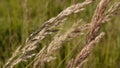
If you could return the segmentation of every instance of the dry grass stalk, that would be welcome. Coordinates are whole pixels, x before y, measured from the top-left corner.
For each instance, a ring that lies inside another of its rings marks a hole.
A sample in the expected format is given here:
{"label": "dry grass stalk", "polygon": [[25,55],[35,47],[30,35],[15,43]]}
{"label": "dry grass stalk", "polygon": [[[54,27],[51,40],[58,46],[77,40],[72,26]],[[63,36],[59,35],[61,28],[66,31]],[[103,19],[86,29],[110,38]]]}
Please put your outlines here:
{"label": "dry grass stalk", "polygon": [[[20,54],[19,52],[16,56],[14,56],[11,58],[9,58],[13,61],[12,62],[10,61],[9,60],[5,66],[6,68],[10,67],[9,68],[15,67],[13,66],[19,63],[19,62],[24,61],[28,58],[30,58],[36,54],[34,54],[32,53],[31,55],[31,51],[35,50],[37,48],[37,44],[49,34],[53,33],[54,32],[53,28],[58,27],[61,23],[62,25],[62,22],[66,20],[66,17],[74,13],[76,13],[81,11],[85,8],[84,7],[93,2],[93,0],[87,0],[82,3],[79,3],[71,6],[64,10],[59,14],[57,16],[52,18],[44,23],[38,30],[31,34],[29,38],[28,37],[25,43],[25,47],[24,47],[20,50]],[[17,57],[18,56],[20,57]],[[18,59],[15,59],[16,58]]]}
{"label": "dry grass stalk", "polygon": [[[111,17],[119,15],[120,13],[119,12],[120,11],[120,2],[117,2],[112,5],[110,8],[110,9],[108,9],[108,11],[105,13],[105,17],[103,19],[101,23],[101,25],[102,23],[109,22],[111,20]],[[87,57],[91,52],[93,50],[94,47],[93,46],[95,45],[92,45],[90,47],[88,45],[84,47],[80,53],[80,55],[77,58],[79,59],[76,59],[76,61],[79,60],[79,65],[78,66],[79,68],[81,68],[81,65],[85,64],[83,62],[84,62],[84,60],[86,60]],[[73,67],[73,64],[75,61],[72,59],[72,61],[69,62],[68,68],[72,68]],[[85,50],[87,47],[89,51]],[[90,48],[90,47],[92,47]],[[94,17],[93,17],[94,18]],[[81,58],[81,59],[80,58]],[[80,65],[80,66],[79,66]]]}
{"label": "dry grass stalk", "polygon": [[95,39],[98,34],[99,31],[101,27],[103,19],[104,19],[104,12],[106,8],[109,1],[110,0],[101,0],[101,1],[97,7],[95,12],[94,13],[93,17],[91,21],[91,23],[92,25],[89,33],[86,41],[86,45],[90,43],[91,41]]}
{"label": "dry grass stalk", "polygon": [[[84,33],[83,32],[84,30],[88,29],[90,26],[89,24],[83,25],[81,28],[79,24],[79,22],[74,24],[73,27],[70,28],[68,31],[61,35],[59,33],[54,37],[54,40],[49,44],[49,46],[46,48],[46,52],[44,53],[42,53],[47,55],[44,55],[44,57],[42,57],[42,61],[41,58],[38,58],[38,60],[35,62],[35,64],[34,64],[34,68],[37,68],[39,64],[40,65],[40,63],[50,62],[51,60],[53,60],[57,58],[54,56],[58,49],[59,50],[61,46],[62,43],[64,43],[66,40],[69,40],[74,38]],[[42,54],[38,56],[43,56]],[[81,21],[80,21],[81,22]],[[36,57],[37,58],[37,57]],[[44,62],[43,62],[44,61]],[[42,67],[42,66],[41,67]]]}
{"label": "dry grass stalk", "polygon": [[[52,33],[52,29],[58,26],[64,21],[65,21],[67,16],[71,15],[71,14],[79,12],[83,10],[85,6],[86,6],[92,2],[94,0],[88,0],[82,3],[79,3],[71,6],[64,10],[59,14],[55,17],[54,17],[47,21],[42,25],[40,29],[39,29],[35,32],[30,35],[30,36],[26,41],[27,45],[23,48],[23,51],[30,50],[27,48],[32,48],[34,45],[34,48],[36,43],[37,45],[37,42],[41,41],[44,37],[45,39],[45,36]],[[28,44],[31,44],[34,43],[33,46]],[[35,44],[34,42],[35,40]]]}
{"label": "dry grass stalk", "polygon": [[120,2],[117,2],[113,4],[106,13],[105,15],[106,15],[103,21],[103,23],[107,22],[111,20],[111,17],[120,15]]}
{"label": "dry grass stalk", "polygon": [[65,34],[61,35],[58,33],[54,38],[54,39],[49,45],[47,49],[48,54],[52,54],[50,53],[54,54],[53,53],[57,51],[55,50],[57,50],[62,46],[59,46],[67,40],[73,39],[74,38],[84,33],[82,32],[90,27],[90,26],[91,25],[87,24],[80,26],[79,23],[75,23],[73,26],[73,27],[70,28]]}
{"label": "dry grass stalk", "polygon": [[85,46],[75,59],[73,65],[72,66],[74,67],[68,67],[71,68],[77,67],[76,68],[78,67],[79,68],[78,66],[87,58],[94,48],[95,43],[98,42],[99,38],[100,40],[101,38],[104,34],[105,33],[101,33],[99,36],[98,33],[101,27],[102,23],[104,19],[104,14],[106,7],[109,2],[109,0],[101,0],[97,7],[92,19],[91,22],[92,25],[91,26],[90,33],[89,31],[88,35]]}
{"label": "dry grass stalk", "polygon": [[93,51],[95,44],[99,42],[102,37],[104,36],[104,32],[101,32],[103,33],[99,33],[101,34],[99,35],[86,46],[84,47],[76,58],[77,59],[73,59],[69,62],[68,67],[69,68],[81,68],[82,66],[87,60],[86,60],[89,54]]}
{"label": "dry grass stalk", "polygon": [[[112,19],[110,18],[114,16],[120,15],[120,2],[115,2],[108,10],[104,15],[105,15],[104,19],[103,19],[102,23],[108,22]],[[73,67],[74,59],[71,59],[71,60],[68,65],[68,68],[69,68]],[[80,66],[77,67],[81,68],[81,65],[85,63],[83,63],[84,61],[84,60],[82,61],[81,62]],[[81,52],[82,54],[82,52],[83,51],[85,47],[83,49]],[[87,60],[86,59],[84,56],[85,60]],[[86,47],[88,47],[87,45]],[[81,53],[81,57],[82,55]],[[93,18],[94,18],[94,17],[93,16]],[[93,46],[93,45],[92,44],[92,46]],[[90,51],[89,50],[89,52],[90,52]],[[84,53],[83,52],[83,54],[84,54]]]}
{"label": "dry grass stalk", "polygon": [[74,62],[74,64],[76,68],[81,68],[78,66],[80,66],[83,61],[84,63],[84,61],[93,50],[94,49],[94,45],[99,42],[99,41],[104,35],[103,31],[102,33],[99,34],[101,35],[99,35],[86,46],[84,47],[76,58]]}
{"label": "dry grass stalk", "polygon": [[[20,45],[15,51],[12,56],[5,65],[5,66],[9,65],[9,63],[13,61],[15,55],[16,57],[19,52],[21,47]],[[4,68],[5,68],[5,67],[4,66]]]}
{"label": "dry grass stalk", "polygon": [[[33,66],[33,68],[39,67],[37,68],[39,68],[43,67],[44,63],[43,57],[44,58],[46,54],[46,47],[43,47],[40,51],[35,57],[34,61],[33,62],[35,61],[35,62]],[[28,64],[26,68],[30,67],[29,66]],[[39,61],[38,61],[35,60],[40,60]],[[38,63],[40,64],[38,65],[37,63]],[[40,59],[38,59],[38,58],[39,58]],[[40,61],[42,61],[40,62],[39,62]],[[36,65],[37,65],[37,66],[36,67]]]}
{"label": "dry grass stalk", "polygon": [[[68,63],[67,68],[71,68],[75,65],[73,65],[74,61],[73,57]],[[81,65],[80,63],[78,67],[81,68],[82,68],[82,67],[84,64],[85,63],[89,60],[87,59],[85,59],[85,60],[81,62]]]}

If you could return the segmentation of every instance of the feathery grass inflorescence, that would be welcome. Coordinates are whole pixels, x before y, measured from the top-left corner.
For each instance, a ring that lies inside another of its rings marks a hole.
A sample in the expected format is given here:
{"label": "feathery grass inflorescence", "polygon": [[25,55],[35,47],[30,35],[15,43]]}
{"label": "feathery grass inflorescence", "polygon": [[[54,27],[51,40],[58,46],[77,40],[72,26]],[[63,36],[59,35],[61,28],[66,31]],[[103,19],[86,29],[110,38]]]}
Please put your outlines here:
{"label": "feathery grass inflorescence", "polygon": [[57,31],[53,29],[57,27],[64,22],[66,19],[66,17],[74,13],[77,13],[85,9],[83,8],[94,1],[92,0],[86,0],[82,3],[79,3],[71,6],[64,10],[59,14],[55,17],[54,17],[47,21],[36,31],[29,36],[31,37],[28,37],[25,43],[25,47],[21,48],[19,52],[20,53],[16,53],[18,54],[16,55],[9,59],[12,59],[6,63],[4,67],[9,68],[13,68],[14,66],[15,65],[22,61],[26,61],[26,59],[30,58],[36,54],[30,53],[37,48],[37,46],[41,40],[45,38],[47,35],[51,34],[55,31]]}
{"label": "feathery grass inflorescence", "polygon": [[115,2],[108,10],[105,14],[105,16],[103,22],[104,23],[110,21],[112,17],[120,15],[120,2]]}
{"label": "feathery grass inflorescence", "polygon": [[[81,68],[84,63],[86,62],[87,58],[94,48],[95,43],[99,42],[100,38],[101,39],[104,34],[103,31],[99,36],[98,33],[100,29],[102,24],[106,22],[109,22],[113,16],[116,16],[120,14],[120,2],[118,2],[114,3],[106,13],[104,11],[106,10],[104,10],[106,6],[104,5],[107,5],[108,1],[109,0],[101,0],[101,1],[96,10],[94,15],[93,16],[92,23],[91,21],[92,26],[91,30],[88,35],[86,45],[85,46],[78,55],[75,59],[75,61],[73,58],[70,62],[69,61],[68,68],[72,68],[76,67]],[[95,36],[92,36],[93,35]]]}
{"label": "feathery grass inflorescence", "polygon": [[[35,57],[39,59],[35,61],[34,64],[34,68],[41,67],[43,67],[39,65],[42,63],[44,64],[46,62],[50,62],[52,60],[56,59],[56,56],[54,56],[60,48],[62,43],[64,43],[64,42],[72,39],[83,34],[83,31],[89,29],[90,25],[90,24],[81,25],[81,26],[78,24],[82,22],[82,19],[80,22],[74,23],[72,27],[67,31],[63,34],[62,35],[58,33],[54,38],[52,42],[50,43],[46,49],[46,50],[45,54],[44,52],[43,55],[41,54],[38,56],[41,58]],[[44,58],[43,56],[44,54]]]}
{"label": "feathery grass inflorescence", "polygon": [[[68,30],[65,33],[61,34],[58,31],[60,30],[56,29],[56,27],[58,27],[66,20],[68,16],[72,14],[77,13],[85,9],[86,6],[94,1],[95,0],[85,0],[83,3],[79,3],[71,6],[62,11],[62,12],[55,17],[54,17],[50,19],[44,23],[43,24],[38,30],[33,33],[26,39],[25,46],[23,47],[18,47],[15,52],[14,52],[12,56],[5,65],[4,68],[13,68],[14,66],[22,61],[26,61],[27,59],[32,57],[35,56],[34,60],[29,64],[25,67],[28,68],[29,66],[29,65],[33,64],[33,68],[40,68],[44,67],[44,63],[49,62],[56,59],[57,58],[56,56],[57,50],[59,50],[60,49],[62,44],[67,41],[72,39],[83,34],[85,29],[89,31],[85,41],[86,42],[84,47],[83,48],[78,54],[75,58],[76,59],[72,59],[68,64],[68,68],[81,68],[83,64],[87,61],[87,58],[93,50],[95,46],[95,44],[99,42],[102,37],[104,36],[104,32],[99,33],[100,30],[102,26],[105,22],[109,22],[111,19],[111,17],[115,16],[120,14],[119,12],[120,8],[120,2],[118,2],[114,4],[110,7],[106,13],[105,10],[109,2],[109,0],[101,0],[96,9],[90,23],[89,24],[85,24],[80,26],[79,23],[83,22],[81,19],[80,22],[74,23],[74,25]],[[51,42],[48,46],[45,46],[36,54],[32,52],[37,48],[39,43],[48,35],[54,33],[54,32],[58,32],[55,36],[54,36],[52,41]],[[24,22],[28,22],[27,17],[28,12],[27,5],[27,0],[24,0],[23,9],[25,9],[23,17],[24,17]]]}
{"label": "feathery grass inflorescence", "polygon": [[68,67],[68,68],[72,68],[76,67],[79,68],[79,64],[80,66],[81,64],[89,55],[92,51],[93,51],[95,43],[97,43],[101,38],[104,34],[105,33],[101,33],[99,36],[98,34],[101,28],[102,22],[104,19],[104,13],[107,6],[109,2],[109,0],[101,0],[96,9],[93,16],[91,21],[91,25],[90,32],[89,32],[87,37],[85,46],[78,55],[73,62],[69,62],[74,64],[70,66],[69,64]]}

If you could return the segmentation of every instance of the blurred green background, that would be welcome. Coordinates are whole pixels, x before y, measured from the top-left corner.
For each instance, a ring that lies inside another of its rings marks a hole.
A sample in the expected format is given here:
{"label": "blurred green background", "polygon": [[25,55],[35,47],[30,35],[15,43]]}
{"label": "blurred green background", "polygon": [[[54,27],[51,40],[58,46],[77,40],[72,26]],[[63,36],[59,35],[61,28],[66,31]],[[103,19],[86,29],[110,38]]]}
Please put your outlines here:
{"label": "blurred green background", "polygon": [[[0,68],[4,65],[6,61],[10,58],[17,47],[24,44],[25,40],[30,34],[36,30],[46,21],[52,17],[56,16],[59,13],[64,9],[69,6],[76,3],[82,2],[85,0],[27,0],[27,7],[24,7],[25,3],[25,0],[0,0]],[[111,21],[104,24],[101,31],[104,31],[106,34],[102,40],[100,42],[95,48],[93,53],[89,56],[88,60],[89,61],[84,64],[83,68],[119,68],[120,66],[120,16],[114,16]],[[75,57],[78,52],[80,52],[80,51],[83,46],[85,42],[85,37],[79,37],[75,39],[74,39],[69,42],[66,42],[57,55],[58,59],[47,64],[46,64],[45,68],[65,68],[67,64],[67,63],[71,58]],[[98,4],[99,0],[96,0],[95,2],[87,6],[85,10],[77,14],[74,14],[69,16],[67,21],[63,22],[66,23],[60,27],[62,31],[63,30],[64,31],[71,27],[71,25],[81,19],[85,20],[86,22],[90,22],[91,18],[93,14],[97,4]],[[51,35],[46,38],[46,39],[42,41],[40,46],[48,45],[53,38],[52,35]],[[29,59],[29,61],[18,64],[15,68],[23,68],[30,63],[32,59]],[[110,5],[109,3],[108,9],[114,2],[118,2],[120,0],[110,0]],[[32,68],[32,65],[29,67]],[[39,50],[38,48],[37,53]],[[27,13],[26,11],[27,8]]]}

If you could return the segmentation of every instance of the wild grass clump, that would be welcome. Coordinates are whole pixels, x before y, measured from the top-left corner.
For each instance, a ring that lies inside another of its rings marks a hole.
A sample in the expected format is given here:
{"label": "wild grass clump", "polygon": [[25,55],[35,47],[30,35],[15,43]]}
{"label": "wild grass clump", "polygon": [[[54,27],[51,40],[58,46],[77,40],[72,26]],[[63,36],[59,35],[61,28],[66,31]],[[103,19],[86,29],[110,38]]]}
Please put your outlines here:
{"label": "wild grass clump", "polygon": [[[77,57],[72,57],[70,61],[68,63],[67,61],[66,67],[69,68],[81,68],[85,63],[88,57],[93,51],[95,47],[96,43],[98,43],[105,34],[105,32],[100,32],[100,31],[104,24],[110,21],[113,16],[116,16],[116,14],[119,14],[120,6],[120,2],[115,3],[114,5],[109,8],[111,9],[106,10],[110,1],[111,0],[101,0],[97,6],[92,17],[91,22],[86,23],[86,21],[83,21],[85,20],[81,18],[78,22],[74,22],[73,26],[66,31],[67,32],[61,33],[60,32],[61,30],[56,27],[59,27],[68,19],[66,18],[72,14],[76,14],[80,12],[85,10],[85,7],[94,2],[94,0],[85,0],[84,2],[75,4],[65,9],[56,16],[43,23],[43,25],[29,36],[23,44],[25,45],[23,47],[19,46],[12,55],[12,57],[8,60],[4,66],[4,68],[14,68],[14,66],[24,61],[26,61],[31,58],[33,58],[31,62],[26,65],[26,68],[30,68],[29,67],[31,64],[33,68],[44,68],[46,64],[50,64],[48,63],[57,59],[56,53],[57,55],[58,53],[58,52],[64,43],[68,42],[71,40],[76,39],[74,38],[83,36],[83,33],[86,37],[86,40],[84,40],[85,42],[82,49],[80,49],[76,56]],[[40,51],[36,53],[34,52],[38,47],[40,42],[49,35],[53,34],[56,33],[56,35],[54,36],[52,41],[47,46],[45,45]],[[28,16],[27,18],[28,10],[28,9],[26,5],[27,4],[27,0],[25,0],[25,1],[23,5],[24,12],[23,19],[24,17],[24,22],[28,23]],[[85,23],[83,24],[81,26],[81,23]],[[74,55],[73,53],[72,55]],[[71,46],[72,48],[72,45]]]}

